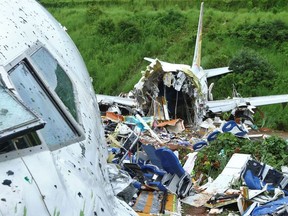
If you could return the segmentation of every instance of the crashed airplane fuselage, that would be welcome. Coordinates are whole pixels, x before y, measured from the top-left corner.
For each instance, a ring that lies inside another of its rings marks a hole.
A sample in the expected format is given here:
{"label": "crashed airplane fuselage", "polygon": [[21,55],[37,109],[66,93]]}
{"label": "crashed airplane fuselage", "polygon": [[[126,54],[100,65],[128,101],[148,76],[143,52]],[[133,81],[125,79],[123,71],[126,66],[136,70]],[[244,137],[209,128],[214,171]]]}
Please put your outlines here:
{"label": "crashed airplane fuselage", "polygon": [[211,77],[218,76],[227,73],[232,72],[226,67],[204,70],[201,66],[201,53],[203,12],[203,4],[202,2],[200,12],[197,35],[193,60],[191,65],[169,63],[161,61],[157,59],[144,58],[151,63],[143,73],[142,77],[131,92],[128,93],[128,98],[105,96],[107,95],[97,95],[98,104],[114,104],[132,107],[146,115],[154,116],[158,120],[167,120],[175,118],[182,118],[188,124],[198,127],[205,117],[209,117],[211,113],[217,113],[231,111],[239,108],[246,109],[248,113],[257,106],[288,102],[288,95],[283,95],[243,98],[235,96],[231,99],[223,100],[213,100],[212,89],[214,84],[213,83],[208,87],[207,79]]}
{"label": "crashed airplane fuselage", "polygon": [[38,3],[33,0],[5,0],[0,3],[1,18],[0,25],[0,181],[1,198],[0,205],[0,215],[101,215],[137,215],[125,202],[116,199],[110,183],[107,168],[107,149],[96,99],[86,67],[76,47],[61,25]]}

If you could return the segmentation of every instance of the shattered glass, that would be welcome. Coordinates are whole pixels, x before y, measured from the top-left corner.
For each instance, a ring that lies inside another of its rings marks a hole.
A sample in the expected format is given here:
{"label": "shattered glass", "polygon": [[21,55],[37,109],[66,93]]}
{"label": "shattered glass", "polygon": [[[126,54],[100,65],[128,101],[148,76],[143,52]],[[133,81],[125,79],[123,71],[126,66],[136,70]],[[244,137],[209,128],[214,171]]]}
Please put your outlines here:
{"label": "shattered glass", "polygon": [[50,88],[53,89],[58,96],[68,109],[72,115],[77,121],[77,114],[74,95],[72,82],[71,81],[65,72],[55,59],[48,53],[48,51],[43,48],[41,48],[35,52],[31,57],[40,70],[39,71],[42,76],[43,76],[44,80],[48,83]]}

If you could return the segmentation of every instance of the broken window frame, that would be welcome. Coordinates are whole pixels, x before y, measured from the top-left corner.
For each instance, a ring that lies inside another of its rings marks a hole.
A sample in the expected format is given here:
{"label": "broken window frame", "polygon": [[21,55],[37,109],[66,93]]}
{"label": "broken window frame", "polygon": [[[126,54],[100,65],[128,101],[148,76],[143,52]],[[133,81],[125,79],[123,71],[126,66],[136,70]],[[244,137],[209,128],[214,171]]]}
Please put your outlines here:
{"label": "broken window frame", "polygon": [[[48,50],[41,42],[37,41],[37,42],[22,54],[16,58],[3,68],[8,72],[12,85],[14,85],[9,75],[13,72],[11,70],[16,67],[23,62],[30,68],[27,69],[32,70],[32,75],[36,81],[47,95],[54,106],[61,116],[62,116],[66,123],[76,135],[74,139],[57,144],[53,145],[48,145],[41,133],[41,130],[37,132],[37,133],[40,138],[41,142],[46,144],[51,151],[56,150],[65,146],[78,142],[83,141],[85,138],[82,127],[79,125],[82,125],[82,120],[79,113],[79,98],[74,84],[68,73],[65,71],[59,62]],[[69,111],[69,110],[62,101],[56,93],[51,89],[46,81],[39,71],[39,69],[31,57],[36,51],[40,49],[40,48],[44,48],[55,60],[58,64],[63,70],[72,83],[76,109],[78,123],[75,119]],[[19,94],[16,90],[16,94],[20,95]]]}
{"label": "broken window frame", "polygon": [[[8,139],[1,143],[1,145],[5,144],[9,145],[10,150],[6,152],[2,151],[5,150],[4,148],[0,149],[1,150],[2,150],[0,154],[0,161],[11,159],[15,158],[19,156],[23,156],[33,152],[33,153],[42,151],[44,149],[48,149],[43,143],[40,138],[36,132],[37,131],[33,131],[27,133],[23,135],[19,135],[15,137],[12,138],[12,137]],[[24,144],[25,146],[18,145],[18,143],[22,142],[22,145]]]}
{"label": "broken window frame", "polygon": [[[24,156],[41,152],[45,150],[49,150],[47,146],[43,142],[43,140],[40,135],[36,132],[35,133],[35,134],[37,137],[41,142],[42,143],[33,146],[21,149],[17,149],[9,151],[10,152],[2,153],[0,155],[0,162],[13,159]],[[28,134],[21,136],[20,137],[9,140],[10,141],[12,142],[17,139],[21,137],[24,137]]]}

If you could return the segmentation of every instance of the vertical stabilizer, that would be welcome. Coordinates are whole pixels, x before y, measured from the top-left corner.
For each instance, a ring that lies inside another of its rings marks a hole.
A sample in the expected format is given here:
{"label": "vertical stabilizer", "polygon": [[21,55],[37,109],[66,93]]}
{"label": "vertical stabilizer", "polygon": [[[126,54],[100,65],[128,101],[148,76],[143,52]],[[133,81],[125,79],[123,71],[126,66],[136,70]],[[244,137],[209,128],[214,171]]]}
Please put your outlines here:
{"label": "vertical stabilizer", "polygon": [[200,67],[201,59],[201,52],[202,36],[202,30],[203,16],[203,12],[204,2],[202,2],[201,5],[199,20],[198,27],[196,42],[195,47],[194,56],[192,64],[192,67],[195,64],[197,64],[199,68]]}

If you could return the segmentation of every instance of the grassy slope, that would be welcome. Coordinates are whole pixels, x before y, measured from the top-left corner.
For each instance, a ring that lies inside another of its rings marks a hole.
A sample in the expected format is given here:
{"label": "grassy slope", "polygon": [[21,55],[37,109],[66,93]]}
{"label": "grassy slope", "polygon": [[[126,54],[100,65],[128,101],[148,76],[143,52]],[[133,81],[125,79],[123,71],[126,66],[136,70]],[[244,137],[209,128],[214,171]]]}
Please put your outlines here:
{"label": "grassy slope", "polygon": [[[47,4],[55,1],[45,0],[46,6],[51,13],[67,28],[70,35],[78,47],[86,63],[91,76],[94,80],[94,87],[98,93],[115,94],[129,91],[141,76],[140,71],[145,69],[147,64],[142,58],[146,56],[154,58],[156,57],[164,61],[191,64],[194,50],[194,43],[196,34],[199,11],[199,1],[136,1],[103,1],[92,5],[87,1],[76,0],[72,1],[67,0],[61,2],[71,2],[67,4]],[[227,66],[231,58],[241,49],[247,47],[257,51],[262,56],[266,58],[270,64],[274,65],[278,75],[278,81],[273,89],[265,90],[271,94],[288,93],[286,87],[288,62],[287,58],[288,52],[288,43],[281,44],[281,50],[273,44],[269,46],[258,46],[252,43],[248,44],[231,34],[241,24],[249,25],[253,23],[261,23],[273,20],[281,20],[288,25],[288,12],[283,8],[276,8],[266,11],[255,8],[251,9],[250,3],[238,10],[229,8],[215,9],[215,3],[206,1],[204,12],[204,25],[202,55],[202,64],[203,68]],[[283,110],[280,105],[265,107],[268,126],[276,127],[276,122],[288,130],[288,120],[287,107]],[[107,22],[111,24],[108,29],[99,28],[99,24]],[[230,90],[228,86],[227,94],[232,94],[232,85]],[[226,94],[218,97],[226,97]],[[264,94],[259,91],[259,95]]]}

